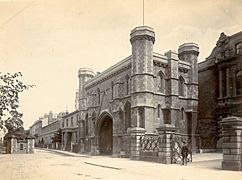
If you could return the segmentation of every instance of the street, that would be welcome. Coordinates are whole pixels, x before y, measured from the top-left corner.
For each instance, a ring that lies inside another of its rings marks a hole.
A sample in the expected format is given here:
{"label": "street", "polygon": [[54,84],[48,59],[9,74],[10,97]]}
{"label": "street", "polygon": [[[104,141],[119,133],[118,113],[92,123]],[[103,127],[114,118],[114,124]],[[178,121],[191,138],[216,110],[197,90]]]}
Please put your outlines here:
{"label": "street", "polygon": [[242,179],[242,172],[230,171],[222,171],[220,165],[222,155],[214,153],[212,154],[200,154],[194,156],[194,162],[187,165],[189,166],[181,166],[176,164],[168,165],[138,161],[133,161],[123,158],[116,158],[100,156],[88,156],[72,153],[57,151],[35,149],[35,154],[0,154],[0,180],[56,180],[105,179],[142,179],[153,179],[176,180],[204,180],[204,179],[208,180],[233,179],[233,180]]}

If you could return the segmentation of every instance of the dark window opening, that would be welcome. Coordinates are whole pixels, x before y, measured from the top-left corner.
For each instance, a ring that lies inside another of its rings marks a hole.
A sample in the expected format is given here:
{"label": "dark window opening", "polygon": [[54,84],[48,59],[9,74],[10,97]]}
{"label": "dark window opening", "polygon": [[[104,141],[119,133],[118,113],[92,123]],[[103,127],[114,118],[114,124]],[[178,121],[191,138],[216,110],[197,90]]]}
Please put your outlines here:
{"label": "dark window opening", "polygon": [[85,134],[87,135],[89,130],[88,119],[88,112],[86,115],[85,128]]}
{"label": "dark window opening", "polygon": [[23,144],[20,144],[20,150],[23,150]]}
{"label": "dark window opening", "polygon": [[125,130],[130,127],[131,127],[131,106],[130,102],[126,102],[125,106],[124,107],[125,121]]}
{"label": "dark window opening", "polygon": [[130,92],[130,78],[128,74],[126,77],[126,94],[127,96]]}
{"label": "dark window opening", "polygon": [[138,118],[139,122],[139,126],[143,128],[145,128],[145,114],[144,107],[140,107],[138,108],[139,120]]}
{"label": "dark window opening", "polygon": [[101,98],[100,95],[100,90],[101,89],[97,88],[97,102],[99,106],[101,100],[99,99]]}
{"label": "dark window opening", "polygon": [[183,121],[184,117],[184,108],[182,106],[181,111],[181,118]]}
{"label": "dark window opening", "polygon": [[178,84],[179,88],[179,96],[184,96],[184,90],[185,82],[184,78],[180,76],[179,79],[179,86]]}
{"label": "dark window opening", "polygon": [[236,94],[238,95],[242,95],[242,71],[238,71],[236,75]]}
{"label": "dark window opening", "polygon": [[164,93],[165,85],[165,83],[164,74],[160,71],[158,75],[158,79],[159,77],[158,82],[158,92]]}
{"label": "dark window opening", "polygon": [[159,104],[157,107],[157,115],[159,119],[160,117],[161,105]]}
{"label": "dark window opening", "polygon": [[170,115],[170,110],[168,109],[163,109],[162,112],[163,110],[164,124],[171,124]]}
{"label": "dark window opening", "polygon": [[222,93],[223,97],[226,97],[227,93],[226,90],[227,83],[226,82],[226,69],[223,69],[222,72]]}

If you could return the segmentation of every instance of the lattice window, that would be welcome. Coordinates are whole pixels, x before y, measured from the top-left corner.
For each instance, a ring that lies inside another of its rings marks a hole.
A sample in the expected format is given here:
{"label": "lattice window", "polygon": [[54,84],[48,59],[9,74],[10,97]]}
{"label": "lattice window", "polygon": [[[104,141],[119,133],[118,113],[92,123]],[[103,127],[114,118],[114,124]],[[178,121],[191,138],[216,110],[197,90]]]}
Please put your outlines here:
{"label": "lattice window", "polygon": [[141,151],[152,152],[157,152],[159,151],[160,137],[158,136],[150,136],[144,135],[146,136],[141,136],[140,139],[140,146],[141,150],[140,148]]}

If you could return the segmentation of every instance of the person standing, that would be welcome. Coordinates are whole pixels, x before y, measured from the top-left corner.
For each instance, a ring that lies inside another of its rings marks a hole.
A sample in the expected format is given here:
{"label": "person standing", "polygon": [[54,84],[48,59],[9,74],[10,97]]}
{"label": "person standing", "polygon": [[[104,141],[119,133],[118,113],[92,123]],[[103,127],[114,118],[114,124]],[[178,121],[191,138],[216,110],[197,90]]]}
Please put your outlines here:
{"label": "person standing", "polygon": [[187,165],[187,159],[189,150],[187,145],[185,141],[184,140],[181,150],[182,160],[182,164],[180,165]]}

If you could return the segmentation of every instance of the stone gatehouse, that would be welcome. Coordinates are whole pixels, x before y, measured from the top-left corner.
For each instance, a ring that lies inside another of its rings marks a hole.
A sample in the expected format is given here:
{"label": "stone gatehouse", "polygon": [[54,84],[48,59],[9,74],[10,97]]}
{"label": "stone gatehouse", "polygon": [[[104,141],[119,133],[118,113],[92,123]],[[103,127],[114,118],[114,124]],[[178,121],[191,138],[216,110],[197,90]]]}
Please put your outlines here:
{"label": "stone gatehouse", "polygon": [[130,130],[133,128],[143,128],[147,134],[157,134],[157,128],[167,124],[175,127],[176,133],[185,136],[195,150],[197,146],[196,136],[197,116],[198,94],[198,69],[197,60],[199,52],[198,44],[192,43],[186,43],[179,46],[178,53],[170,50],[163,54],[159,53],[153,52],[153,46],[155,42],[155,34],[152,28],[145,26],[141,26],[132,30],[130,36],[130,42],[132,46],[132,50],[131,55],[101,73],[96,75],[91,69],[85,68],[80,68],[78,75],[79,79],[79,128],[78,132],[79,136],[79,150],[81,153],[102,154],[109,154],[115,156],[129,156],[131,149],[131,141]]}

